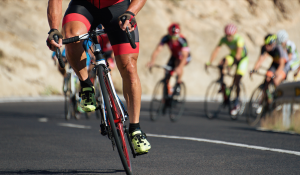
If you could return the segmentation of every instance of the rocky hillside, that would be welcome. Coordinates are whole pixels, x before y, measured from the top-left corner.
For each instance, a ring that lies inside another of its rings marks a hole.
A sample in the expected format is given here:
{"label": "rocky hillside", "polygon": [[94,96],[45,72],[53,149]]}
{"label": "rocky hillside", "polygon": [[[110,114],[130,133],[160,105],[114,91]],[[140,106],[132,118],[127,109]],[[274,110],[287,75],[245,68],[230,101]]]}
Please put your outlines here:
{"label": "rocky hillside", "polygon": [[[161,37],[166,34],[168,25],[172,22],[177,22],[181,24],[182,32],[186,37],[191,48],[192,56],[192,62],[185,69],[184,81],[186,82],[188,89],[188,95],[199,96],[203,96],[210,80],[217,78],[217,71],[211,70],[209,76],[204,70],[204,63],[208,60],[213,49],[216,45],[223,34],[223,28],[228,23],[234,23],[238,26],[239,32],[245,39],[249,54],[250,61],[249,70],[252,68],[259,55],[260,47],[263,42],[263,37],[270,32],[275,32],[281,29],[286,29],[289,33],[291,38],[300,48],[300,36],[299,32],[300,22],[300,0],[212,0],[208,1],[200,0],[148,0],[145,6],[137,17],[140,33],[140,42],[139,72],[142,84],[143,94],[151,94],[155,83],[163,76],[163,71],[159,70],[153,70],[151,74],[145,67],[146,63],[150,60],[151,53],[155,48]],[[51,53],[45,45],[45,39],[49,30],[46,16],[47,0],[0,0],[0,93],[0,97],[9,96],[23,96],[53,93],[60,93],[61,89],[62,79],[50,58]],[[251,82],[247,74],[243,80],[247,87],[248,94],[262,81],[262,77],[257,77]],[[157,64],[165,64],[170,56],[167,46],[157,60]],[[115,84],[120,91],[121,89],[121,83],[119,75],[116,70],[113,74]],[[229,52],[225,46],[218,57],[220,59]],[[265,68],[270,64],[271,58],[265,64]],[[68,1],[64,1],[64,9],[67,7]]]}

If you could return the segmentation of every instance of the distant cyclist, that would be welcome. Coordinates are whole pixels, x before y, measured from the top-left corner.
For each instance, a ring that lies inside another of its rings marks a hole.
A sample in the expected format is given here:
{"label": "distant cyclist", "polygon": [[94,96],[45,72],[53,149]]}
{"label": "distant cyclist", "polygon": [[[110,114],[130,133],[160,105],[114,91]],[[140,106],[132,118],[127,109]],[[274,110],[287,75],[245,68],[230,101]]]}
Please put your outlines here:
{"label": "distant cyclist", "polygon": [[[285,79],[287,74],[289,70],[289,66],[285,66],[288,61],[288,56],[286,51],[281,45],[276,43],[277,37],[276,35],[272,34],[268,34],[265,38],[265,43],[262,47],[260,56],[255,65],[253,70],[250,72],[250,76],[259,69],[260,66],[267,57],[270,56],[274,59],[271,65],[266,74],[265,86],[264,87],[263,91],[267,97],[268,99],[267,103],[271,104],[273,97],[273,95],[268,90],[268,86],[272,79],[273,78],[274,85],[277,86]],[[262,109],[263,109],[263,105],[262,104],[257,108],[256,113],[261,113]]]}
{"label": "distant cyclist", "polygon": [[[182,76],[183,74],[183,70],[184,66],[188,64],[191,60],[190,49],[187,42],[186,38],[180,33],[180,28],[179,24],[175,23],[172,23],[168,28],[168,34],[164,36],[163,37],[153,53],[151,59],[151,61],[147,63],[147,67],[151,68],[154,64],[157,56],[161,51],[162,50],[164,45],[166,44],[168,45],[171,52],[171,56],[167,64],[167,65],[172,67],[173,71],[172,70],[171,75],[174,71],[177,75],[177,85],[181,83]],[[167,81],[167,85],[170,78],[170,76],[166,77]]]}
{"label": "distant cyclist", "polygon": [[296,71],[294,75],[296,77],[300,70],[300,61],[299,56],[295,43],[290,40],[289,41],[289,36],[287,32],[285,30],[281,30],[277,32],[277,43],[282,45],[281,46],[284,48],[286,48],[288,55],[288,61],[286,65],[288,67],[285,69],[288,69],[293,72]]}
{"label": "distant cyclist", "polygon": [[[62,77],[66,77],[66,72],[65,68],[60,67],[59,63],[58,65],[58,68],[59,72],[64,76]],[[66,63],[67,63],[66,55],[65,48],[62,53],[61,53],[63,61]],[[56,53],[57,52],[53,52],[52,54],[52,58],[54,61],[56,65],[57,60]]]}
{"label": "distant cyclist", "polygon": [[[212,53],[211,57],[209,62],[206,63],[206,67],[210,65],[216,57],[219,52],[220,49],[223,44],[227,45],[231,52],[231,53],[223,58],[219,64],[220,66],[220,81],[222,84],[222,88],[221,86],[220,92],[224,92],[226,87],[224,83],[224,79],[225,69],[227,66],[231,67],[236,63],[237,67],[233,83],[237,88],[236,87],[236,92],[237,96],[235,100],[234,106],[231,110],[231,115],[237,115],[240,109],[239,99],[240,93],[240,83],[241,79],[245,74],[247,71],[248,64],[249,60],[247,56],[247,50],[245,46],[245,42],[243,38],[239,35],[237,33],[237,27],[233,24],[228,24],[225,28],[225,36],[221,38],[220,42],[219,43]],[[225,99],[225,103],[228,102],[229,99]]]}

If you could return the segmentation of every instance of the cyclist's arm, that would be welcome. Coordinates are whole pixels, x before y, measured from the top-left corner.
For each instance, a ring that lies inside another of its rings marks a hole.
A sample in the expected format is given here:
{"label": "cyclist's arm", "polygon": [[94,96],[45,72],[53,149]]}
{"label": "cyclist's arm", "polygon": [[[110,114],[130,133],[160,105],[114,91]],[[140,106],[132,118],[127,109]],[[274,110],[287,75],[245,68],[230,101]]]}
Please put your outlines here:
{"label": "cyclist's arm", "polygon": [[293,54],[291,53],[289,53],[288,56],[289,61],[292,60]]}
{"label": "cyclist's arm", "polygon": [[212,63],[216,57],[219,52],[219,51],[221,47],[222,46],[217,46],[212,53],[209,63]]}
{"label": "cyclist's arm", "polygon": [[131,0],[131,2],[127,10],[128,11],[129,11],[135,14],[136,16],[138,13],[142,8],[146,2],[148,0]]}
{"label": "cyclist's arm", "polygon": [[280,58],[279,63],[279,67],[277,69],[275,74],[278,74],[279,73],[284,69],[285,65],[286,61],[285,63],[285,58]]}
{"label": "cyclist's arm", "polygon": [[[60,22],[62,17],[62,0],[49,0],[48,3],[47,13],[48,21],[50,29],[59,29]],[[59,39],[59,44],[58,44],[53,40],[49,42],[56,47],[62,47],[62,39]]]}
{"label": "cyclist's arm", "polygon": [[261,55],[260,56],[256,63],[255,64],[254,68],[252,69],[254,70],[258,70],[261,65],[265,60],[267,57],[267,53],[265,53]]}
{"label": "cyclist's arm", "polygon": [[159,44],[154,51],[151,57],[151,59],[149,63],[148,62],[148,66],[150,66],[151,67],[155,62],[157,56],[161,51],[163,49],[163,45]]}
{"label": "cyclist's arm", "polygon": [[181,68],[182,68],[186,65],[187,59],[189,55],[189,51],[184,50],[183,52],[182,50],[182,59],[181,59],[178,67]]}

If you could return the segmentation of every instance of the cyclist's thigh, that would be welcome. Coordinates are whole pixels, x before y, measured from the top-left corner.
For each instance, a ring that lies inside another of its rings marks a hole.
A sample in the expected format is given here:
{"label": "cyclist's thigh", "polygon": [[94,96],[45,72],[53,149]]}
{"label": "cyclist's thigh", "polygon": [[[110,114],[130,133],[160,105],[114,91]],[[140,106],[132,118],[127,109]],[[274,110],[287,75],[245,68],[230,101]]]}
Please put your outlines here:
{"label": "cyclist's thigh", "polygon": [[234,57],[230,55],[227,55],[225,58],[225,59],[227,63],[228,64],[224,66],[228,66],[231,67],[234,63]]}
{"label": "cyclist's thigh", "polygon": [[167,64],[168,67],[169,65],[172,69],[171,71],[167,71],[165,72],[165,76],[168,80],[170,77],[174,72],[175,67],[176,57],[172,56],[171,56]]}
{"label": "cyclist's thigh", "polygon": [[134,38],[137,47],[134,49],[131,47],[125,31],[121,30],[119,26],[119,21],[118,17],[122,15],[125,11],[126,12],[130,4],[130,0],[126,0],[124,1],[109,7],[101,9],[101,16],[103,16],[102,23],[107,30],[107,34],[113,49],[114,53],[114,55],[118,58],[119,55],[132,54],[131,56],[136,57],[138,56],[139,50],[139,37],[138,28],[137,26],[133,32],[131,32],[131,33]]}
{"label": "cyclist's thigh", "polygon": [[248,65],[249,60],[248,57],[245,57],[241,59],[237,65],[237,69],[236,74],[239,75],[244,76],[247,71]]}

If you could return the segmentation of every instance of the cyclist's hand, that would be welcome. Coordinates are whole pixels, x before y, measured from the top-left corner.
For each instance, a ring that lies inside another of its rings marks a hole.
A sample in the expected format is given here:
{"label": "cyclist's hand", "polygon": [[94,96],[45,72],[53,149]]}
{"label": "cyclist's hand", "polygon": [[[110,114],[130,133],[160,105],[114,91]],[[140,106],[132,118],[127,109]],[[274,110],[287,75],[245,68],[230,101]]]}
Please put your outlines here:
{"label": "cyclist's hand", "polygon": [[[130,32],[134,31],[134,29],[135,29],[137,25],[135,17],[135,14],[129,11],[126,11],[125,13],[120,16],[119,17],[119,25],[122,30],[125,31],[126,27],[128,27]],[[123,22],[124,18],[125,20],[124,25]]]}
{"label": "cyclist's hand", "polygon": [[148,68],[152,68],[153,64],[154,65],[151,61],[147,63],[146,66]]}
{"label": "cyclist's hand", "polygon": [[205,69],[207,72],[207,68],[212,64],[209,62],[208,62],[206,63],[205,64]]}
{"label": "cyclist's hand", "polygon": [[[50,50],[55,51],[56,51],[56,47],[61,48],[62,46],[62,39],[63,37],[61,33],[56,29],[52,30],[50,30],[48,37],[46,41],[47,45],[48,46]],[[59,39],[59,43],[57,43],[54,41],[54,37],[52,36],[57,35]]]}
{"label": "cyclist's hand", "polygon": [[252,70],[249,72],[250,78],[252,78],[252,74],[256,71],[254,70]]}

